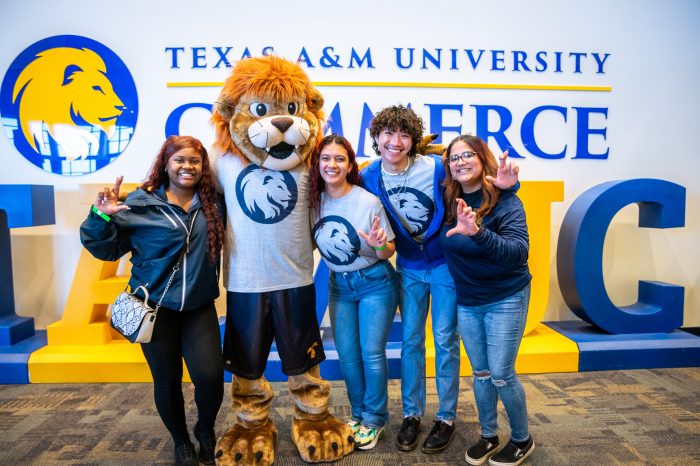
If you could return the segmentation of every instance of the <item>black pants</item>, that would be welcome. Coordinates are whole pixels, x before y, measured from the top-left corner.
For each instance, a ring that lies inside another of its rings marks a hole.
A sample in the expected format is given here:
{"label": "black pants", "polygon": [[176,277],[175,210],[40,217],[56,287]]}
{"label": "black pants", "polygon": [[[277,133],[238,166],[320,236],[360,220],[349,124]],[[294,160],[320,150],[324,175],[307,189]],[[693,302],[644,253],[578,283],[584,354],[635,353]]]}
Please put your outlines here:
{"label": "black pants", "polygon": [[176,446],[189,440],[186,422],[182,385],[183,367],[183,357],[195,388],[195,401],[198,411],[199,431],[212,429],[223,398],[223,367],[221,355],[221,343],[217,316],[213,302],[199,308],[178,312],[163,308],[159,310],[151,342],[141,346],[154,380],[154,397],[157,410],[164,424],[171,434]]}

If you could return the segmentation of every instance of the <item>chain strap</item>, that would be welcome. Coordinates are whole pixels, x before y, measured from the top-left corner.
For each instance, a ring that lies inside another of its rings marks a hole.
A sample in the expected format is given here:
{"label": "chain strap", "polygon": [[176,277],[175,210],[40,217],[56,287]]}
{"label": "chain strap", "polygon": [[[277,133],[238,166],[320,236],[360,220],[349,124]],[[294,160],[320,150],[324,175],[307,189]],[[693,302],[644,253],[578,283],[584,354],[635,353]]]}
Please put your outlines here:
{"label": "chain strap", "polygon": [[174,277],[179,270],[180,269],[179,264],[181,259],[184,254],[183,252],[178,260],[176,264],[173,268],[173,272],[170,277],[168,281],[161,297],[154,310],[154,315],[157,315],[157,313],[166,294],[174,278]]}
{"label": "chain strap", "polygon": [[[180,222],[183,226],[187,234],[185,247],[179,257],[177,262],[173,268],[173,272],[170,277],[163,292],[163,293],[154,310],[154,315],[156,315],[167,292],[176,274],[180,268],[180,262],[185,255],[185,254],[189,253],[190,243],[190,238],[193,224],[199,211],[198,209],[193,216],[189,229],[180,219]],[[172,208],[168,207],[174,215],[175,213]],[[179,217],[176,217],[179,221]]]}

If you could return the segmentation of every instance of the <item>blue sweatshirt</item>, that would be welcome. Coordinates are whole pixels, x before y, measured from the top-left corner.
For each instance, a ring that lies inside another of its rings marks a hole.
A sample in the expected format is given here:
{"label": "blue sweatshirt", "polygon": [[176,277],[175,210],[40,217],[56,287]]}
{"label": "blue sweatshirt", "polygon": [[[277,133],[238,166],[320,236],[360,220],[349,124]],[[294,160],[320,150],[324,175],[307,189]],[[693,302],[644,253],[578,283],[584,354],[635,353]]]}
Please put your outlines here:
{"label": "blue sweatshirt", "polygon": [[381,174],[381,159],[375,160],[362,170],[362,187],[378,197],[384,206],[386,212],[395,235],[395,240],[397,256],[397,265],[411,269],[431,269],[445,263],[445,259],[440,244],[439,235],[444,213],[442,200],[444,188],[442,184],[445,174],[441,159],[433,155],[424,155],[420,157],[431,157],[435,159],[435,166],[432,198],[435,205],[435,211],[425,234],[422,242],[416,241],[407,230],[396,213],[387,196]]}
{"label": "blue sweatshirt", "polygon": [[[525,213],[520,199],[511,191],[501,191],[499,199],[492,212],[483,218],[479,233],[470,237],[459,234],[455,234],[448,238],[445,233],[456,224],[444,225],[441,231],[440,238],[448,267],[456,285],[458,305],[475,306],[492,303],[505,298],[523,289],[531,280],[528,264],[529,240]],[[467,205],[476,210],[481,204],[483,199],[481,190],[476,192],[462,195]]]}

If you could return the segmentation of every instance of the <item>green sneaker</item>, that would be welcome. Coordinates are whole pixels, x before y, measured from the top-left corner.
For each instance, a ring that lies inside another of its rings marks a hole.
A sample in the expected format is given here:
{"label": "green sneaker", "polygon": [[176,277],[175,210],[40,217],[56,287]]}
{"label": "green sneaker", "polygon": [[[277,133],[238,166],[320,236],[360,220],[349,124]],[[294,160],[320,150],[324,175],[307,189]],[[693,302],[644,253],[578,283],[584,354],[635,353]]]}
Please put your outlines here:
{"label": "green sneaker", "polygon": [[350,419],[347,423],[347,424],[350,428],[352,432],[353,437],[355,437],[356,436],[358,431],[360,430],[361,424],[360,422],[353,419]]}
{"label": "green sneaker", "polygon": [[354,437],[355,441],[355,445],[356,449],[364,450],[368,450],[374,448],[379,440],[383,437],[384,433],[384,428],[373,428],[363,425],[361,425],[357,433]]}

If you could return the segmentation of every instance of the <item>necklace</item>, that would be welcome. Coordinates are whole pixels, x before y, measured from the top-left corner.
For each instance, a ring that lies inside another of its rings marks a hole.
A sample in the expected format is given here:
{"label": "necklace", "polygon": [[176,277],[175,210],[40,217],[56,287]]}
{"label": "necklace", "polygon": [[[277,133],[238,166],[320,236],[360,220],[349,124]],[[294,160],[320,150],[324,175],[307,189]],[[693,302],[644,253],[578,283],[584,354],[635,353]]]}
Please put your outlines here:
{"label": "necklace", "polygon": [[[411,168],[413,163],[412,158],[409,157],[407,167],[399,173],[391,173],[386,171],[383,166],[381,167],[382,173],[382,177],[387,195],[398,211],[399,209],[401,197],[406,191],[408,177],[408,173]],[[399,182],[396,184],[391,184],[395,180]]]}
{"label": "necklace", "polygon": [[381,170],[384,175],[391,177],[396,177],[406,175],[408,171],[409,171],[411,167],[413,162],[412,157],[408,157],[408,163],[405,169],[397,173],[393,173],[389,172],[386,170],[381,162],[380,163]]}

